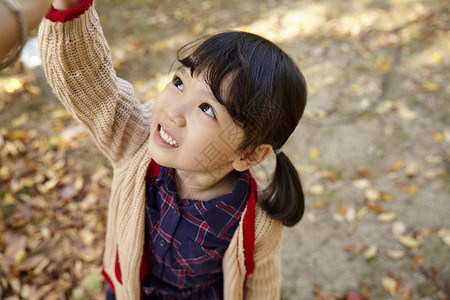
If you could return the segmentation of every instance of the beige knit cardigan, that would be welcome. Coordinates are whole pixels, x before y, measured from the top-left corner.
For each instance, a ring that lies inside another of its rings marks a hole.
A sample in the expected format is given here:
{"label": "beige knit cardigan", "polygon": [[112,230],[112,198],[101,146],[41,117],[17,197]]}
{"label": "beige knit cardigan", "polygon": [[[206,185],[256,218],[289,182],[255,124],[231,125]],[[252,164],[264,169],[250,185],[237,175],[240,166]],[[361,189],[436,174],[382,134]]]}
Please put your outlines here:
{"label": "beige knit cardigan", "polygon": [[[60,100],[73,116],[86,126],[96,144],[109,160],[113,168],[113,178],[108,210],[106,238],[103,262],[105,271],[113,283],[117,299],[139,299],[141,289],[139,277],[140,265],[142,260],[145,229],[145,177],[147,168],[151,159],[146,149],[149,136],[149,125],[154,101],[148,101],[142,105],[136,98],[131,84],[117,77],[112,65],[110,51],[102,31],[97,14],[93,5],[87,11],[70,22],[53,22],[44,18],[39,31],[40,49],[45,72],[49,83]],[[272,219],[256,204],[254,257],[255,267],[254,272],[244,281],[246,273],[243,240],[243,225],[241,221],[223,258],[224,288],[224,299],[232,300],[245,299],[279,299],[281,282],[279,250],[282,238],[283,223]],[[119,259],[122,283],[118,282],[115,272],[116,253]]]}

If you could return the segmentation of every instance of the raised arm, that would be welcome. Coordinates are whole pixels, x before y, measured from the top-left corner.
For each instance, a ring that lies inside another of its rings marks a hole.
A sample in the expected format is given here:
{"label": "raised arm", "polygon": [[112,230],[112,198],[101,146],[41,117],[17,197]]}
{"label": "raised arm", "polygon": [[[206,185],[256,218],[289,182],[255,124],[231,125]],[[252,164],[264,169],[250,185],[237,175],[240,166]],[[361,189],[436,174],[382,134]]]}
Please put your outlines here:
{"label": "raised arm", "polygon": [[129,157],[138,151],[142,151],[142,146],[148,139],[151,110],[149,105],[142,105],[136,98],[131,84],[117,77],[112,65],[110,50],[105,39],[100,25],[98,16],[93,6],[93,0],[53,0],[53,7],[42,24],[39,31],[40,49],[45,72],[49,83],[58,97],[72,115],[84,124],[89,130],[97,145],[110,160],[114,166],[122,163],[124,158]]}
{"label": "raised arm", "polygon": [[[19,44],[21,36],[21,26],[18,17],[10,7],[6,5],[4,1],[0,1],[0,44],[0,61],[1,63],[10,50],[14,47]],[[35,28],[40,22],[42,18],[50,8],[51,0],[16,0],[16,1],[23,11],[23,16],[28,32]]]}

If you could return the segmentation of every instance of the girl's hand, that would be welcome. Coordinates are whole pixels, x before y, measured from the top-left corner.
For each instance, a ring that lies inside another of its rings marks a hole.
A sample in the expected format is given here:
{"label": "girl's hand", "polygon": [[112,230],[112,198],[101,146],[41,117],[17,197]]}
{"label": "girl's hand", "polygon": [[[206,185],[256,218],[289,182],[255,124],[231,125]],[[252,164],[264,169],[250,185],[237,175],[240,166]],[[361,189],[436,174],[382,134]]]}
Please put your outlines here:
{"label": "girl's hand", "polygon": [[52,1],[52,5],[56,10],[60,11],[64,11],[69,9],[81,2],[84,0],[54,0]]}

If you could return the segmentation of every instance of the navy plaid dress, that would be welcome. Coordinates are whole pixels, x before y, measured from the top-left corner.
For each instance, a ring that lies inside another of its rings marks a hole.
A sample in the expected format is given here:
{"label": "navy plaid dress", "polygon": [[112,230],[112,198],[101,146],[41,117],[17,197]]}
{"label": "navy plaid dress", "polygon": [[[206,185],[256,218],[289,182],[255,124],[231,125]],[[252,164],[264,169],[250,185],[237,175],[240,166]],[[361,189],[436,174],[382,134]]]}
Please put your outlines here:
{"label": "navy plaid dress", "polygon": [[176,190],[175,177],[175,170],[161,166],[158,176],[151,178],[147,178],[146,197],[146,235],[145,240],[149,264],[148,274],[142,284],[143,294],[143,299],[223,299],[223,283],[222,258],[237,227],[241,216],[246,205],[249,192],[249,175],[248,171],[241,173],[232,193],[207,201],[202,201],[178,198]]}

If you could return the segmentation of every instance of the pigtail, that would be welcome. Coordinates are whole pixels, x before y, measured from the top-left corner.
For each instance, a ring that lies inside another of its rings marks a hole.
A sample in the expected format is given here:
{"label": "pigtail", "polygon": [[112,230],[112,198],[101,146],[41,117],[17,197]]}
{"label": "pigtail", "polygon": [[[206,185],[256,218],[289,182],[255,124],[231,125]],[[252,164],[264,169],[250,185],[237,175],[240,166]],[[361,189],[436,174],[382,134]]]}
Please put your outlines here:
{"label": "pigtail", "polygon": [[304,212],[304,194],[300,179],[297,171],[285,153],[281,152],[276,155],[276,165],[274,175],[272,181],[262,193],[261,206],[267,212],[271,218],[282,221],[285,226],[293,226],[301,220]]}

